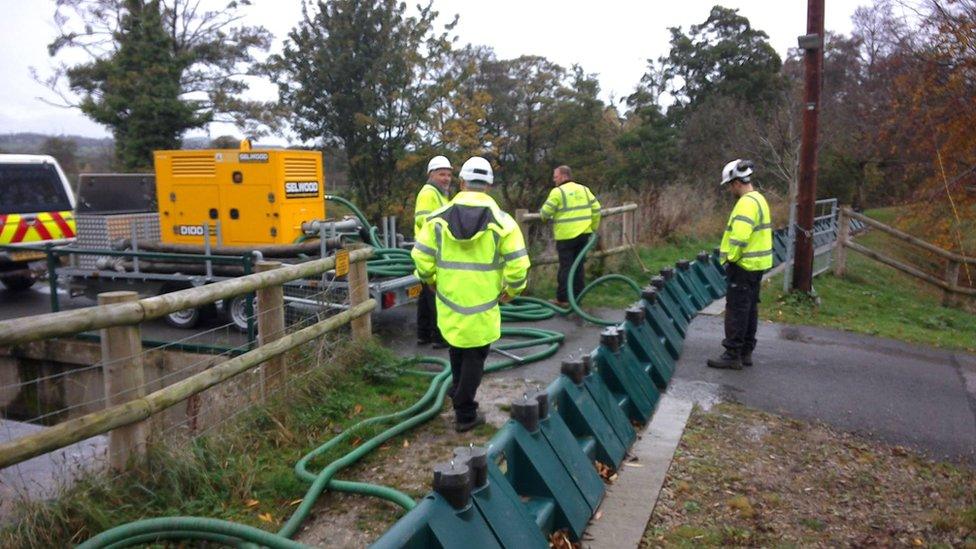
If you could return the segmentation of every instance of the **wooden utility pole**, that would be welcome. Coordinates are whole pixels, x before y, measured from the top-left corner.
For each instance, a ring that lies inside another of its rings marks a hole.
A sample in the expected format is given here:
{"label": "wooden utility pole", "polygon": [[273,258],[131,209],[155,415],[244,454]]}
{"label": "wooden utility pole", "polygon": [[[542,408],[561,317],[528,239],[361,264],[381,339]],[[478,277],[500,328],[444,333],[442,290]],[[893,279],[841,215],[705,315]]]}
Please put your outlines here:
{"label": "wooden utility pole", "polygon": [[807,27],[807,34],[798,38],[799,45],[805,52],[805,76],[803,126],[800,156],[799,186],[796,209],[796,231],[793,273],[793,288],[808,293],[812,291],[812,278],[814,254],[812,234],[814,221],[816,195],[817,167],[818,130],[823,61],[824,37],[824,0],[808,0]]}

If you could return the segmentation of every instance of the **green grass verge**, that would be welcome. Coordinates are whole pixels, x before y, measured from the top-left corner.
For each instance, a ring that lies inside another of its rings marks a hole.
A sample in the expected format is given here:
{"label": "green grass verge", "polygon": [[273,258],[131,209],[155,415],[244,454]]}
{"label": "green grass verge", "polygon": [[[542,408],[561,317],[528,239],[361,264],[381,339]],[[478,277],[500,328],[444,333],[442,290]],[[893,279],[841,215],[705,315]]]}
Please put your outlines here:
{"label": "green grass verge", "polygon": [[[651,277],[658,274],[660,269],[666,267],[673,267],[675,262],[681,259],[693,259],[701,251],[710,251],[718,245],[720,238],[717,236],[708,238],[687,237],[650,246],[642,245],[638,247],[640,262],[631,251],[602,260],[588,260],[586,270],[586,278],[587,284],[603,274],[612,272],[622,274],[633,279],[642,286],[647,285]],[[626,307],[638,299],[631,289],[621,282],[613,281],[599,286],[585,296],[583,306],[588,307],[619,308]],[[532,268],[528,295],[544,299],[555,298],[557,265]]]}
{"label": "green grass verge", "polygon": [[[358,420],[406,407],[424,393],[430,378],[401,374],[395,367],[397,358],[376,343],[364,346],[342,345],[335,350],[331,359],[317,367],[286,391],[279,392],[264,405],[249,410],[214,433],[175,448],[162,444],[153,445],[144,464],[121,476],[89,474],[50,502],[26,503],[17,523],[0,531],[0,547],[67,547],[112,527],[141,518],[180,515],[197,515],[234,521],[276,531],[309,487],[297,478],[292,468],[301,456]],[[327,455],[315,460],[318,466],[339,456],[380,430],[366,431]]]}
{"label": "green grass verge", "polygon": [[[976,316],[961,309],[942,307],[942,291],[856,252],[847,251],[847,276],[839,278],[828,272],[814,279],[814,286],[820,301],[819,305],[795,294],[783,295],[781,274],[764,286],[760,314],[764,319],[778,322],[822,326],[951,349],[976,352]],[[857,238],[858,242],[870,248],[897,256],[900,243],[873,230]],[[890,211],[882,211],[878,218],[889,216]]]}

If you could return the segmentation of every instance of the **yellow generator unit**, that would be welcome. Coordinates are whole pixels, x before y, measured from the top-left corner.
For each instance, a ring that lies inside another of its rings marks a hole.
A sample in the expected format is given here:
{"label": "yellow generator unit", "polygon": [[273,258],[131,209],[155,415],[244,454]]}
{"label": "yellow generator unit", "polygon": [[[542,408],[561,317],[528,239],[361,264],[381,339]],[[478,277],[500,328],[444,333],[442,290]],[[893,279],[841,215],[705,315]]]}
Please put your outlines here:
{"label": "yellow generator unit", "polygon": [[209,227],[212,243],[216,245],[217,225],[219,221],[221,243],[227,245],[288,244],[300,236],[302,222],[325,218],[323,169],[321,153],[316,151],[273,149],[252,150],[248,140],[243,140],[239,149],[154,151],[154,158],[161,238],[164,243],[203,244],[205,227]]}

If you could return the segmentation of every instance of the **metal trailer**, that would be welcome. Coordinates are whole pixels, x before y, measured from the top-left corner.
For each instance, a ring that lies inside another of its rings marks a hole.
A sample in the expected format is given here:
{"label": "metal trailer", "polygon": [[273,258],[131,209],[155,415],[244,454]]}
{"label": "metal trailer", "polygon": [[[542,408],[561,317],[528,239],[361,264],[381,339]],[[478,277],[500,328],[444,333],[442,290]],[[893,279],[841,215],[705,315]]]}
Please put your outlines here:
{"label": "metal trailer", "polygon": [[[245,275],[253,272],[254,263],[262,259],[259,255],[225,256],[204,254],[198,255],[83,248],[73,246],[51,247],[44,249],[48,256],[51,311],[59,311],[58,287],[66,289],[71,296],[83,295],[93,300],[102,292],[122,290],[135,291],[144,296],[152,296],[229,279],[234,277],[212,274],[213,265],[239,265]],[[336,278],[334,270],[326,273],[319,279],[309,279],[286,283],[284,297],[287,307],[298,316],[321,313],[326,310],[341,310],[347,307],[348,284],[344,278]],[[213,309],[181,311],[167,316],[166,321],[175,327],[192,328],[205,316],[215,314],[222,315],[238,329],[254,338],[253,295],[237,297],[229,303],[217,302]],[[369,282],[369,295],[378,302],[380,310],[391,309],[416,300],[420,291],[420,281],[412,275],[374,279]],[[146,272],[138,267],[139,261],[170,260],[193,261],[203,265],[208,274],[195,275],[191,274]],[[134,268],[130,271],[105,268],[71,266],[82,258],[93,256],[120,258],[131,262]],[[68,265],[62,266],[63,258],[67,258]]]}
{"label": "metal trailer", "polygon": [[[213,226],[204,224],[204,253],[172,253],[140,249],[140,243],[160,242],[159,214],[156,204],[155,182],[152,174],[82,174],[80,181],[77,211],[78,237],[74,243],[64,246],[49,245],[42,248],[47,257],[52,311],[59,311],[58,288],[64,288],[72,296],[83,295],[94,300],[99,293],[117,290],[133,290],[146,297],[229,279],[236,275],[221,274],[221,266],[240,267],[240,275],[253,272],[254,264],[263,258],[259,251],[238,255],[219,255],[212,251],[223,244],[219,219]],[[348,282],[331,271],[316,280],[294,281],[285,285],[286,307],[295,313],[292,318],[344,308],[348,290]],[[255,335],[253,294],[200,311],[193,309],[166,316],[167,323],[180,328],[192,328],[204,316],[214,314],[222,315],[253,341]],[[417,299],[421,288],[419,280],[412,275],[372,279],[369,284],[370,296],[377,300],[380,310],[394,308]],[[319,257],[326,254],[325,238],[342,236],[335,227],[347,227],[349,221],[337,222],[316,222],[315,230],[320,240]],[[403,245],[403,239],[395,231],[395,219],[384,218],[383,240],[392,245]],[[157,272],[147,267],[158,261],[177,263],[190,272]],[[128,240],[126,249],[118,249],[122,239]],[[284,260],[291,264],[302,260],[297,258]]]}

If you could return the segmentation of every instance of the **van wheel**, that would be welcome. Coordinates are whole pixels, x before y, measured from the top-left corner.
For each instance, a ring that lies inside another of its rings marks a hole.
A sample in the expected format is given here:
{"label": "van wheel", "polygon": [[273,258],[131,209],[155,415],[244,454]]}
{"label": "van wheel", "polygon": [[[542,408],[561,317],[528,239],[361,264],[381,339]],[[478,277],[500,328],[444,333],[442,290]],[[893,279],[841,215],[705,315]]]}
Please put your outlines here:
{"label": "van wheel", "polygon": [[182,329],[188,329],[193,328],[200,322],[201,316],[200,310],[195,308],[187,309],[168,314],[164,318],[165,322],[171,326]]}
{"label": "van wheel", "polygon": [[26,275],[14,275],[10,276],[0,277],[0,282],[9,290],[13,292],[18,292],[26,290],[32,286],[35,281],[33,277]]}

